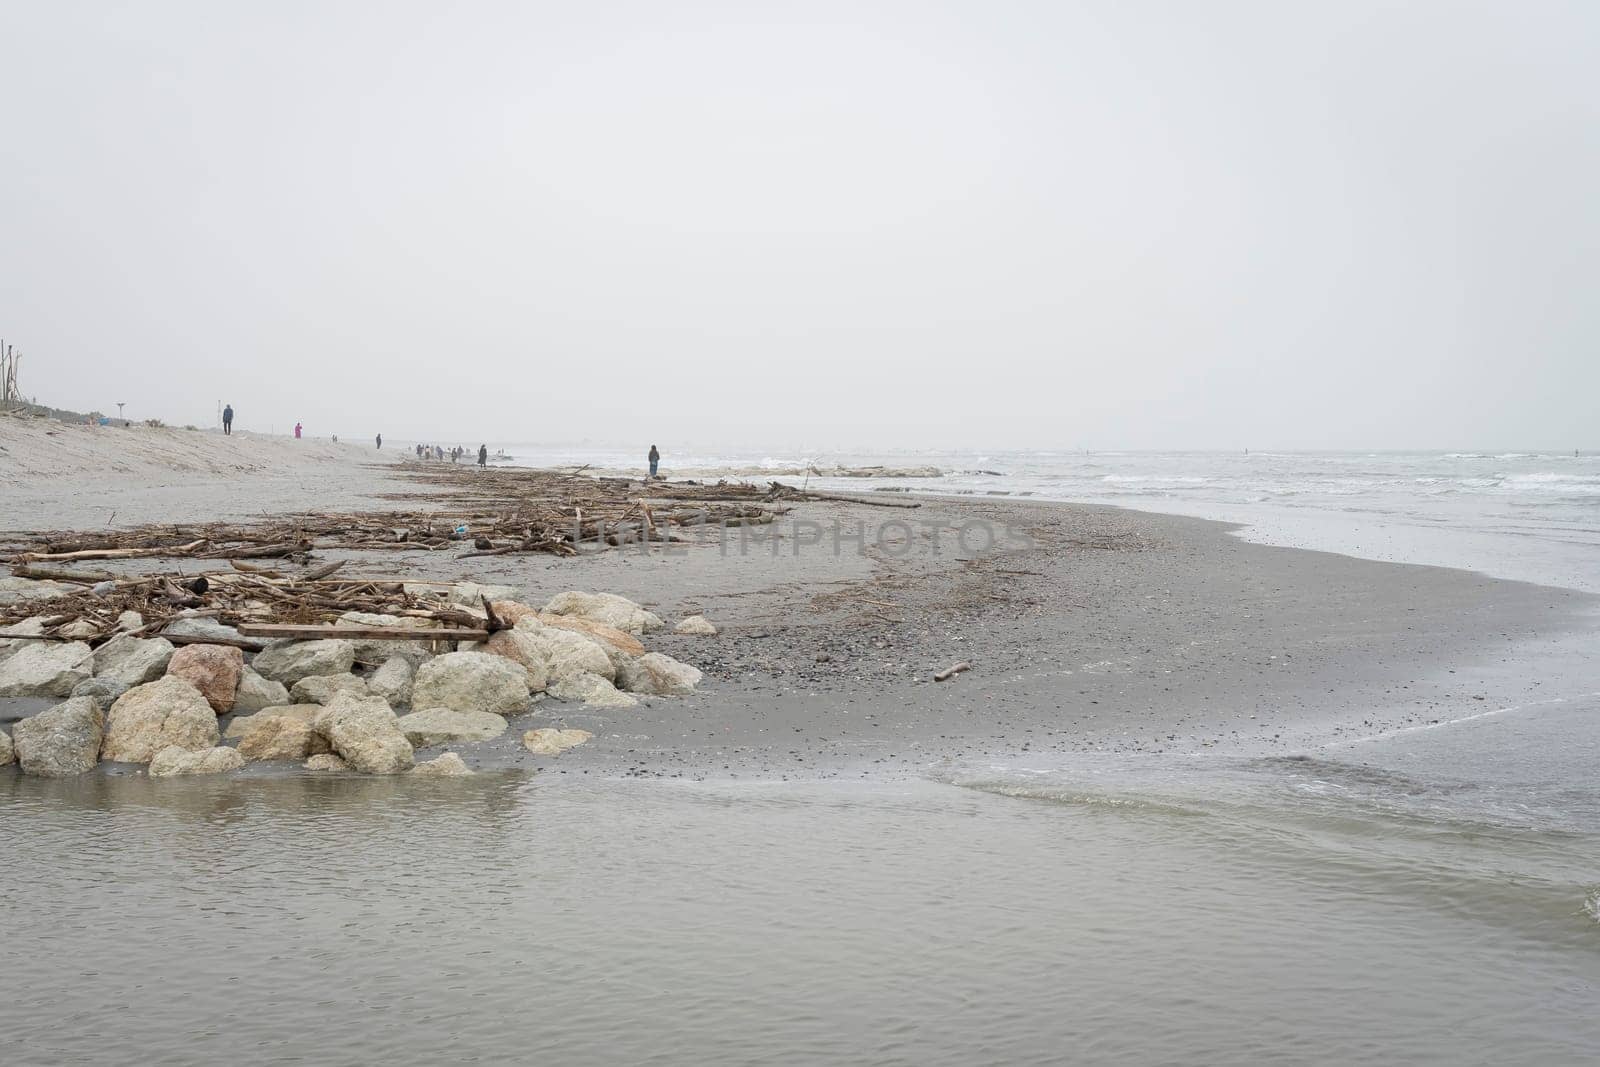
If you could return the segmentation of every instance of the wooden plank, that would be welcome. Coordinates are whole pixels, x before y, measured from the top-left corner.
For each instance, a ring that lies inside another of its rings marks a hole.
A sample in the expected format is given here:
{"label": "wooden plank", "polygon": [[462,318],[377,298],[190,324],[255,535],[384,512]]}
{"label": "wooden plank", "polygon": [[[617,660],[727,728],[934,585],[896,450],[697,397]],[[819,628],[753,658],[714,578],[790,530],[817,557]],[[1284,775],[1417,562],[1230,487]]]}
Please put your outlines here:
{"label": "wooden plank", "polygon": [[242,635],[249,637],[307,639],[415,640],[485,640],[491,635],[488,629],[375,627],[241,623],[237,628]]}

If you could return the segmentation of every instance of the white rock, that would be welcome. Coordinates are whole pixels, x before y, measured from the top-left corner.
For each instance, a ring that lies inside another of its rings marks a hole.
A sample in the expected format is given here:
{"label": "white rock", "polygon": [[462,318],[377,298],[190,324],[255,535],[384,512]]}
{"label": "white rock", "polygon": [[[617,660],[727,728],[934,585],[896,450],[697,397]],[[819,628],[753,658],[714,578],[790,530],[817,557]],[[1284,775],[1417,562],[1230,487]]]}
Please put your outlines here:
{"label": "white rock", "polygon": [[156,681],[132,688],[114,703],[107,717],[105,737],[101,749],[101,759],[119,762],[148,763],[156,753],[172,745],[194,752],[215,746],[220,739],[215,713],[199,690],[181,678],[167,676]]}
{"label": "white rock", "polygon": [[175,652],[174,646],[164,638],[144,639],[121,633],[103,645],[94,653],[93,668],[95,676],[118,682],[130,688],[156,680],[164,675]]}
{"label": "white rock", "polygon": [[209,617],[181,617],[167,623],[160,631],[164,634],[200,638],[224,644],[243,639],[236,628],[222,624]]}
{"label": "white rock", "polygon": [[545,691],[552,697],[566,701],[582,701],[586,706],[601,707],[634,707],[639,702],[631,695],[618,691],[610,681],[600,675],[582,672],[554,683]]}
{"label": "white rock", "polygon": [[520,592],[515,587],[500,585],[486,585],[470,582],[459,582],[450,588],[449,597],[451,604],[482,610],[482,600],[486,598],[491,603],[498,600],[516,600]]}
{"label": "white rock", "polygon": [[652,695],[680,695],[692,692],[703,676],[698,669],[660,653],[647,653],[625,665],[618,678],[619,687],[630,692]]}
{"label": "white rock", "polygon": [[99,633],[99,627],[87,620],[79,619],[62,626],[57,632],[60,636],[76,640],[82,640],[93,637]]}
{"label": "white rock", "polygon": [[310,771],[323,772],[345,771],[349,769],[348,764],[337,754],[327,753],[311,756],[305,763],[303,768]]}
{"label": "white rock", "polygon": [[543,608],[546,613],[587,618],[631,634],[648,633],[662,628],[664,624],[660,618],[634,602],[616,594],[569,591],[555,595]]}
{"label": "white rock", "polygon": [[329,741],[334,751],[344,759],[351,769],[365,773],[385,774],[403,772],[413,766],[413,748],[398,725],[398,720],[383,698],[343,692],[336,695],[314,722],[315,729]]}
{"label": "white rock", "polygon": [[16,758],[24,774],[46,777],[69,777],[93,770],[98,762],[105,720],[104,714],[94,700],[80,696],[14,724],[12,737]]}
{"label": "white rock", "polygon": [[411,706],[415,668],[405,657],[395,656],[384,662],[367,681],[368,692],[383,697],[392,707]]}
{"label": "white rock", "polygon": [[592,733],[579,729],[562,729],[540,728],[527,731],[523,737],[523,744],[528,751],[536,755],[555,756],[592,738]]}
{"label": "white rock", "polygon": [[283,684],[265,678],[248,666],[242,671],[234,706],[234,713],[252,713],[268,707],[286,705],[290,700],[288,690]]}
{"label": "white rock", "polygon": [[94,699],[103,709],[107,709],[131,687],[117,680],[110,678],[93,677],[75,686],[71,693],[71,697],[88,697]]}
{"label": "white rock", "polygon": [[327,704],[338,692],[352,692],[364,695],[368,690],[367,681],[352,674],[332,674],[305,677],[294,683],[290,690],[291,701],[296,704]]}
{"label": "white rock", "polygon": [[[403,658],[415,667],[433,654],[428,640],[352,639],[355,661],[367,665],[381,665],[395,658]],[[390,627],[398,629],[426,630],[440,628],[436,620],[352,611],[344,613],[335,623],[335,627]]]}
{"label": "white rock", "polygon": [[236,750],[226,747],[215,747],[194,751],[177,746],[169,746],[156,753],[150,761],[148,773],[152,778],[223,773],[241,768],[245,762],[244,757]]}
{"label": "white rock", "polygon": [[84,642],[63,643],[44,641],[20,642],[24,647],[12,651],[0,664],[0,696],[68,697],[76,686],[92,676],[93,652]]}
{"label": "white rock", "polygon": [[453,752],[445,752],[432,760],[416,764],[410,773],[417,775],[435,777],[451,777],[466,776],[472,773],[460,756]]}
{"label": "white rock", "polygon": [[674,629],[675,633],[682,635],[703,636],[716,636],[718,632],[715,626],[702,615],[697,614],[686,617],[679,622]]}
{"label": "white rock", "polygon": [[459,711],[437,706],[399,717],[398,725],[411,744],[418,748],[447,743],[488,740],[498,736],[507,729],[504,717],[490,712],[476,711]]}
{"label": "white rock", "polygon": [[250,666],[263,677],[291,686],[305,677],[348,673],[354,663],[354,646],[351,641],[336,639],[323,639],[310,641],[291,641],[273,644],[258,654]]}
{"label": "white rock", "polygon": [[[37,616],[0,628],[0,635],[37,636],[44,633],[47,616]],[[0,663],[14,653],[38,642],[0,639]]]}
{"label": "white rock", "polygon": [[545,625],[530,616],[519,621],[514,628],[519,646],[529,658],[544,663],[547,685],[583,673],[592,673],[609,680],[615,677],[616,669],[611,658],[601,643],[579,632]]}
{"label": "white rock", "polygon": [[128,631],[140,629],[144,626],[144,618],[138,611],[128,610],[120,613],[117,620],[117,629],[121,631]]}
{"label": "white rock", "polygon": [[480,652],[456,652],[436,657],[419,667],[413,687],[412,705],[425,708],[442,707],[465,711],[487,711],[505,715],[521,713],[528,708],[528,673],[519,665],[502,657]]}
{"label": "white rock", "polygon": [[80,591],[80,586],[50,581],[40,581],[17,577],[0,577],[0,605],[9,605],[28,600],[43,600],[61,596]]}
{"label": "white rock", "polygon": [[537,643],[527,631],[513,629],[495,632],[487,640],[470,650],[499,656],[522,666],[527,674],[527,685],[530,691],[542,691],[548,683],[548,660]]}

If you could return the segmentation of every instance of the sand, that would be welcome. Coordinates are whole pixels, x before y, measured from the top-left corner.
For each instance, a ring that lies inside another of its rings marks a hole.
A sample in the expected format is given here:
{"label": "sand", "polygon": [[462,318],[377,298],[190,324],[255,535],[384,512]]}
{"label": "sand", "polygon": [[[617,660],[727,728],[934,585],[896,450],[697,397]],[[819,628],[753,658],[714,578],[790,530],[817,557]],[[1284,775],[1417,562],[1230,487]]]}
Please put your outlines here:
{"label": "sand", "polygon": [[[704,612],[722,631],[716,638],[654,634],[647,643],[706,671],[700,693],[686,698],[650,698],[638,708],[602,711],[549,700],[514,721],[504,738],[462,752],[476,766],[543,766],[553,773],[817,778],[927,772],[944,766],[1069,760],[1074,752],[1293,754],[1325,743],[1448,721],[1534,700],[1600,690],[1600,664],[1591,650],[1596,601],[1591,595],[1439,568],[1383,563],[1244,542],[1226,524],[1101,507],[971,498],[926,499],[918,510],[810,502],[770,529],[778,540],[741,545],[738,533],[671,550],[616,549],[566,560],[539,554],[456,560],[454,552],[351,552],[353,572],[513,584],[534,604],[568,588],[618,592],[650,606],[669,621]],[[11,427],[0,419],[0,445],[25,465],[7,473],[4,527],[63,528],[142,521],[158,514],[193,520],[308,508],[383,507],[378,494],[399,489],[369,449],[331,443],[170,431]],[[538,725],[591,730],[594,740],[552,762],[527,755],[515,740]],[[1028,534],[981,552],[980,522]],[[931,675],[963,660],[973,669],[946,683]],[[865,529],[865,544],[831,542],[834,523],[845,536]]]}

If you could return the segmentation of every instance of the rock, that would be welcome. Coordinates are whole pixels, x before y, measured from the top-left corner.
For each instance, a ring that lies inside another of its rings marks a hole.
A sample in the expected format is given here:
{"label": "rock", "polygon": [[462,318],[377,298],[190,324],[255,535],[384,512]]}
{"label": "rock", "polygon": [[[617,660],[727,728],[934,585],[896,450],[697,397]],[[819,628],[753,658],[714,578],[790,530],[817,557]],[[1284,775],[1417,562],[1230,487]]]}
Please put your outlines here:
{"label": "rock", "polygon": [[449,599],[452,604],[481,610],[484,598],[492,603],[499,600],[514,600],[519,592],[515,587],[500,585],[482,585],[471,582],[459,582],[450,588]]}
{"label": "rock", "polygon": [[0,696],[67,697],[76,686],[92,676],[93,654],[88,645],[82,642],[63,643],[44,641],[21,642],[22,647],[11,652],[0,664]]}
{"label": "rock", "polygon": [[[297,717],[262,713],[250,717],[249,729],[244,733],[238,744],[238,751],[244,759],[253,761],[303,759],[309,756],[326,753],[331,749],[327,739],[315,730],[311,721]],[[319,712],[323,709],[316,705]]]}
{"label": "rock", "polygon": [[349,673],[354,663],[354,645],[351,641],[336,639],[322,639],[309,641],[288,641],[274,644],[257,654],[252,664],[253,669],[262,676],[289,686],[307,677]]}
{"label": "rock", "polygon": [[680,695],[692,692],[703,676],[698,669],[660,653],[648,653],[628,662],[619,673],[617,681],[620,688],[630,692],[652,695]]}
{"label": "rock", "polygon": [[311,675],[294,683],[290,691],[292,701],[296,704],[327,704],[338,692],[352,692],[364,695],[368,690],[367,681],[352,674]]}
{"label": "rock", "polygon": [[156,680],[164,675],[175,652],[174,646],[164,638],[144,639],[121,633],[102,646],[94,653],[94,676],[118,682],[129,688]]}
{"label": "rock", "polygon": [[467,776],[473,773],[467,766],[460,756],[453,752],[446,752],[431,760],[417,764],[410,773],[416,775],[438,777],[450,777]]}
{"label": "rock", "polygon": [[221,746],[192,751],[179,746],[168,746],[155,754],[150,761],[148,773],[152,778],[223,773],[240,769],[245,763],[245,758],[236,750]]}
{"label": "rock", "polygon": [[23,578],[9,577],[0,577],[0,605],[10,605],[29,600],[44,600],[80,591],[81,586],[51,581],[39,581]]}
{"label": "rock", "polygon": [[99,627],[87,620],[79,619],[65,625],[55,632],[60,636],[76,640],[83,640],[93,637],[99,633]]}
{"label": "rock", "polygon": [[236,694],[244,667],[243,653],[238,647],[210,644],[189,644],[178,649],[173,655],[167,669],[168,676],[181,678],[195,686],[218,715],[232,712]]}
{"label": "rock", "polygon": [[230,721],[223,736],[227,739],[241,739],[249,734],[261,719],[272,716],[288,717],[313,724],[323,710],[323,706],[315,704],[304,705],[283,705],[269,706],[252,715],[235,715]]}
{"label": "rock", "polygon": [[702,615],[695,614],[684,618],[674,627],[674,632],[681,635],[702,636],[716,636],[718,632],[715,626]]}
{"label": "rock", "polygon": [[249,666],[242,669],[233,709],[235,713],[256,712],[268,707],[286,705],[290,700],[287,688],[281,683],[264,678]]}
{"label": "rock", "polygon": [[486,711],[506,715],[524,712],[529,704],[528,674],[521,666],[502,657],[481,652],[453,652],[430,660],[419,668],[413,687],[412,705],[426,708],[443,707],[464,711]]}
{"label": "rock", "polygon": [[494,633],[477,648],[487,654],[500,656],[522,666],[527,673],[527,685],[530,691],[542,691],[548,683],[548,662],[539,645],[528,633],[514,629]]}
{"label": "rock", "polygon": [[[364,664],[378,666],[394,658],[403,658],[414,666],[424,661],[432,655],[429,641],[418,640],[352,639],[355,661]],[[345,627],[388,627],[419,630],[436,629],[440,625],[436,620],[352,611],[340,616],[334,625]]]}
{"label": "rock", "polygon": [[69,777],[94,769],[99,760],[105,717],[99,706],[89,697],[74,698],[15,724],[12,735],[16,758],[23,773],[43,777]]}
{"label": "rock", "polygon": [[351,769],[366,773],[382,774],[403,772],[413,766],[413,748],[398,725],[398,720],[383,698],[342,692],[335,695],[315,721],[314,728],[328,739],[334,751],[344,759]]}
{"label": "rock", "polygon": [[524,603],[513,600],[492,600],[491,605],[497,617],[508,626],[513,626],[524,617],[538,614],[536,609]]}
{"label": "rock", "polygon": [[338,754],[326,753],[312,756],[305,762],[304,769],[319,772],[344,771],[349,769],[348,765]]}
{"label": "rock", "polygon": [[641,655],[646,651],[645,646],[635,637],[611,626],[578,616],[564,616],[548,614],[538,614],[537,619],[545,625],[577,632],[589,637],[599,643],[616,665],[626,659]]}
{"label": "rock", "polygon": [[220,739],[215,713],[200,691],[182,678],[168,676],[156,681],[132,688],[115,702],[109,711],[101,755],[102,759],[120,762],[147,763],[162,749],[173,746],[195,752],[215,746]]}
{"label": "rock", "polygon": [[236,628],[222,624],[209,617],[181,617],[167,623],[160,631],[164,634],[204,639],[220,642],[243,640]]}
{"label": "rock", "polygon": [[590,740],[593,735],[588,731],[577,729],[561,729],[541,728],[527,731],[523,737],[523,744],[528,751],[536,755],[549,756],[557,756],[566,750]]}
{"label": "rock", "polygon": [[506,730],[506,720],[501,715],[482,711],[460,711],[442,707],[435,707],[415,712],[398,718],[398,725],[410,743],[417,748],[438,744],[466,741],[484,741],[498,736]]}
{"label": "rock", "polygon": [[0,766],[8,765],[14,761],[15,757],[14,746],[10,736],[0,729]]}
{"label": "rock", "polygon": [[415,667],[405,657],[395,656],[385,661],[367,681],[367,690],[373,694],[382,697],[392,706],[411,706]]}
{"label": "rock", "polygon": [[71,697],[88,697],[95,700],[103,709],[108,708],[131,687],[119,680],[108,677],[93,677],[75,686],[71,693]]}
{"label": "rock", "polygon": [[513,631],[521,636],[517,643],[531,659],[536,659],[544,664],[548,684],[585,672],[596,674],[608,680],[615,678],[616,670],[610,657],[600,643],[576,631],[545,625],[534,618],[525,618],[516,625]]}
{"label": "rock", "polygon": [[602,676],[586,672],[581,672],[553,683],[546,691],[550,696],[567,701],[582,701],[586,706],[603,707],[635,707],[638,702],[632,695],[618,691],[612,683]]}
{"label": "rock", "polygon": [[[47,616],[38,616],[0,628],[0,635],[37,636],[44,633]],[[5,661],[12,654],[35,643],[30,641],[8,640],[0,639],[0,662]]]}
{"label": "rock", "polygon": [[661,629],[664,625],[661,619],[632,601],[614,594],[568,591],[555,596],[542,609],[547,614],[581,617],[610,626],[629,634],[639,634]]}
{"label": "rock", "polygon": [[144,618],[138,611],[129,610],[119,613],[116,628],[120,631],[128,631],[140,629],[144,626]]}

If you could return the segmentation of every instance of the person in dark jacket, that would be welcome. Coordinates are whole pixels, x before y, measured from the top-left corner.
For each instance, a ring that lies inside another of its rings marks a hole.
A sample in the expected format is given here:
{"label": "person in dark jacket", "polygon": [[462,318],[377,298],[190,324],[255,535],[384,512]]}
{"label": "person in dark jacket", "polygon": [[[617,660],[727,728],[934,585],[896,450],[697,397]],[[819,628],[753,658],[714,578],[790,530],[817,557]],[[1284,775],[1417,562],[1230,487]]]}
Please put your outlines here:
{"label": "person in dark jacket", "polygon": [[231,403],[224,408],[222,415],[223,428],[225,435],[231,435],[231,427],[234,415]]}
{"label": "person in dark jacket", "polygon": [[660,454],[656,446],[653,443],[648,453],[649,471],[649,477],[653,479],[658,476],[658,470]]}
{"label": "person in dark jacket", "polygon": [[488,456],[486,444],[480,444],[480,448],[478,451],[478,465],[482,468],[486,468],[487,460]]}
{"label": "person in dark jacket", "polygon": [[381,450],[382,446],[382,437],[381,433],[376,435],[376,446],[377,450]]}

